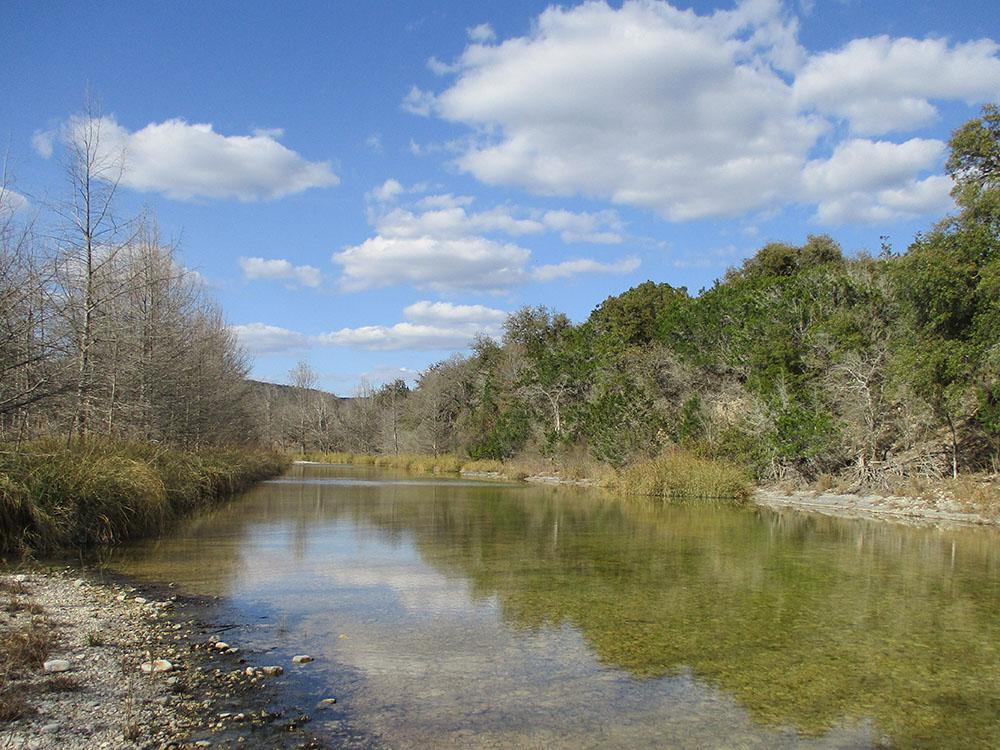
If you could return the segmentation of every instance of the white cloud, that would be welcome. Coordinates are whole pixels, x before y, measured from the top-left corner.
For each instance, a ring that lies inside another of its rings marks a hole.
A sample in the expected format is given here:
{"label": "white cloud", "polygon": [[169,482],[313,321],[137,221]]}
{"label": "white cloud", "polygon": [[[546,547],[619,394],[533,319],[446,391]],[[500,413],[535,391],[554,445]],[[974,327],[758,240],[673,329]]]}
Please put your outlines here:
{"label": "white cloud", "polygon": [[467,29],[467,33],[470,40],[476,43],[486,43],[492,41],[496,38],[496,34],[492,27],[489,23],[483,23]]}
{"label": "white cloud", "polygon": [[34,131],[31,141],[33,149],[44,159],[49,159],[53,155],[54,147],[54,140],[56,133],[51,130],[46,131]]}
{"label": "white cloud", "polygon": [[[151,124],[131,133],[109,116],[99,119],[101,145],[108,153],[125,152],[127,165],[121,184],[140,191],[161,193],[170,198],[181,200],[204,198],[222,199],[235,198],[244,201],[279,198],[313,188],[337,185],[339,180],[327,162],[311,162],[277,142],[281,130],[257,130],[247,136],[226,136],[215,132],[211,124],[190,124],[179,118]],[[70,120],[65,131],[68,138],[88,121],[77,116]]]}
{"label": "white cloud", "polygon": [[956,44],[940,38],[922,39],[902,38],[892,39],[885,35],[853,40],[838,50],[812,57],[796,78],[794,86],[796,97],[801,103],[848,120],[856,133],[879,134],[919,127],[937,118],[937,111],[931,100],[947,99],[962,100],[971,103],[1000,97],[1000,61],[997,43],[988,39]]}
{"label": "white cloud", "polygon": [[819,119],[796,112],[790,88],[772,67],[793,67],[801,55],[794,41],[794,25],[782,22],[777,2],[742,3],[735,11],[702,16],[658,2],[626,2],[619,10],[593,2],[568,9],[553,6],[540,15],[530,36],[507,40],[495,46],[471,45],[458,61],[461,70],[454,84],[436,97],[424,92],[420,102],[441,117],[474,126],[482,136],[459,157],[457,164],[485,183],[519,185],[542,194],[565,195],[583,193],[620,203],[648,207],[673,220],[735,214],[769,205],[791,192],[806,154],[826,125]]}
{"label": "white cloud", "polygon": [[403,309],[403,315],[408,320],[422,323],[435,324],[471,324],[477,326],[495,325],[501,323],[508,315],[505,311],[480,305],[463,305],[444,302],[432,302],[424,300],[412,304]]}
{"label": "white cloud", "polygon": [[395,179],[389,178],[382,185],[374,189],[368,193],[368,199],[383,203],[387,203],[396,199],[396,197],[403,193],[405,190],[401,183]]}
{"label": "white cloud", "polygon": [[365,145],[368,149],[377,154],[381,154],[384,153],[384,145],[383,145],[381,133],[375,132],[368,136],[365,141]]}
{"label": "white cloud", "polygon": [[309,265],[295,266],[289,261],[284,259],[266,259],[259,257],[241,257],[239,263],[247,280],[285,280],[301,286],[314,288],[320,286],[322,282],[322,277],[319,269]]}
{"label": "white cloud", "polygon": [[530,251],[513,244],[497,242],[480,237],[464,237],[452,239],[439,239],[428,236],[408,238],[377,235],[360,244],[334,254],[331,260],[342,267],[342,286],[351,291],[402,284],[410,284],[421,289],[447,290],[468,289],[499,291],[523,280],[524,266],[530,256]]}
{"label": "white cloud", "polygon": [[311,342],[309,336],[287,329],[258,322],[242,325],[235,325],[230,327],[240,343],[250,354],[274,354],[285,353],[308,348]]}
{"label": "white cloud", "polygon": [[29,206],[29,202],[26,197],[15,191],[0,184],[0,218],[3,218],[5,214],[9,217],[15,213],[25,210]]}
{"label": "white cloud", "polygon": [[[475,200],[470,196],[457,196],[449,193],[423,196],[410,207],[381,207],[380,211],[370,212],[369,218],[377,232],[383,236],[414,238],[424,236],[432,236],[438,239],[468,237],[473,235],[502,233],[513,237],[557,231],[564,242],[570,243],[583,242],[611,244],[621,243],[624,226],[616,211],[608,210],[592,213],[563,210],[540,211],[508,205],[498,206],[478,212],[467,210]],[[390,203],[407,190],[396,180],[390,179],[368,194],[369,200],[379,204]]]}
{"label": "white cloud", "polygon": [[617,262],[609,263],[601,262],[591,259],[577,259],[554,264],[538,266],[532,270],[532,276],[535,280],[545,282],[569,277],[585,273],[623,274],[636,270],[640,265],[640,260],[635,257],[627,257]]}
{"label": "white cloud", "polygon": [[920,174],[938,168],[945,155],[946,145],[938,140],[914,138],[900,144],[891,142],[854,139],[841,143],[829,158],[810,161],[803,170],[803,183],[806,194],[818,203],[816,219],[825,224],[842,224],[856,222],[871,223],[946,211],[953,206],[949,193],[953,182],[943,174],[919,178]]}
{"label": "white cloud", "polygon": [[498,207],[481,212],[469,213],[461,205],[415,213],[399,207],[377,218],[374,226],[381,235],[396,237],[417,237],[429,235],[439,238],[457,238],[479,233],[504,233],[515,237],[545,231],[545,226],[538,221],[528,218],[517,218],[508,207]]}
{"label": "white cloud", "polygon": [[261,323],[231,327],[242,343],[251,353],[264,354],[284,353],[313,346],[329,346],[357,348],[375,351],[406,350],[452,350],[465,348],[479,335],[498,335],[501,324],[508,314],[504,311],[479,305],[464,305],[423,300],[407,306],[403,311],[404,321],[391,325],[372,325],[341,329],[312,336]]}
{"label": "white cloud", "polygon": [[379,351],[398,350],[450,350],[464,348],[474,339],[476,331],[471,332],[464,328],[454,328],[402,322],[391,326],[366,326],[358,328],[346,328],[321,335],[319,339],[321,344]]}
{"label": "white cloud", "polygon": [[[473,197],[448,193],[424,195],[410,204],[398,205],[398,196],[422,192],[428,185],[404,186],[396,179],[390,179],[368,193],[368,218],[376,234],[364,242],[335,253],[331,260],[342,267],[341,286],[348,291],[405,284],[436,291],[473,289],[498,293],[513,285],[539,278],[527,266],[532,254],[525,247],[498,239],[497,234],[515,238],[557,231],[564,243],[621,243],[624,226],[616,211],[609,210],[590,213],[565,210],[544,211],[511,205],[501,205],[478,211],[472,210]],[[597,264],[603,271],[622,264]],[[566,276],[573,272],[565,269],[557,275]],[[543,275],[556,273],[547,267]]]}
{"label": "white cloud", "polygon": [[[879,37],[854,40],[838,50],[810,56],[798,42],[798,23],[780,0],[742,0],[733,9],[702,15],[656,0],[625,0],[618,9],[603,2],[548,7],[536,20],[529,34],[488,44],[470,43],[456,61],[439,69],[454,76],[441,92],[411,91],[411,110],[470,126],[454,164],[486,184],[519,186],[542,195],[582,195],[650,209],[673,221],[770,211],[808,196],[820,217],[859,215],[841,187],[818,193],[836,175],[817,173],[816,150],[822,135],[840,141],[839,119],[849,119],[855,134],[877,134],[917,127],[937,117],[937,101],[963,101],[970,104],[1000,96],[1000,46],[990,39],[954,44],[946,40]],[[861,174],[879,184],[859,191],[879,203],[863,214],[898,217],[926,207],[939,207],[942,183],[908,158],[896,170],[891,184],[867,167]],[[616,241],[617,229],[565,229],[568,241]],[[909,141],[897,144],[907,158],[917,147]]]}
{"label": "white cloud", "polygon": [[615,211],[604,211],[597,213],[578,213],[565,210],[552,210],[545,213],[543,217],[544,224],[549,228],[560,231],[562,240],[567,243],[586,242],[604,244],[617,244],[623,241],[622,233],[623,225]]}
{"label": "white cloud", "polygon": [[434,95],[430,92],[424,91],[413,85],[401,104],[402,108],[406,111],[421,116],[429,116],[432,110],[434,103]]}

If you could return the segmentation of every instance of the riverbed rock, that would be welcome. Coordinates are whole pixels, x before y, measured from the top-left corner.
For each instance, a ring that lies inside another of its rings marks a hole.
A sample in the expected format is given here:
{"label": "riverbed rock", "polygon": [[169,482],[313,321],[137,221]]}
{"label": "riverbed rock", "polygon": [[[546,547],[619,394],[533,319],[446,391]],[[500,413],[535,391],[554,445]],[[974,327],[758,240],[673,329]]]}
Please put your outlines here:
{"label": "riverbed rock", "polygon": [[214,647],[216,650],[223,651],[227,650],[230,648],[229,644],[222,641],[218,641],[214,643]]}
{"label": "riverbed rock", "polygon": [[144,662],[139,666],[144,673],[155,673],[168,672],[173,669],[173,665],[170,661],[163,659],[156,659],[152,661]]}
{"label": "riverbed rock", "polygon": [[317,705],[317,709],[322,710],[327,709],[331,707],[337,703],[337,699],[333,697],[328,697],[330,698],[325,698],[319,701]]}
{"label": "riverbed rock", "polygon": [[69,671],[71,667],[69,660],[59,659],[51,659],[53,660],[48,660],[43,663],[43,670],[47,673],[59,673]]}
{"label": "riverbed rock", "polygon": [[307,655],[296,655],[292,657],[292,663],[297,664],[305,664],[314,661],[314,657]]}
{"label": "riverbed rock", "polygon": [[260,668],[261,673],[267,676],[280,676],[283,672],[283,667],[274,665],[276,666],[265,666]]}

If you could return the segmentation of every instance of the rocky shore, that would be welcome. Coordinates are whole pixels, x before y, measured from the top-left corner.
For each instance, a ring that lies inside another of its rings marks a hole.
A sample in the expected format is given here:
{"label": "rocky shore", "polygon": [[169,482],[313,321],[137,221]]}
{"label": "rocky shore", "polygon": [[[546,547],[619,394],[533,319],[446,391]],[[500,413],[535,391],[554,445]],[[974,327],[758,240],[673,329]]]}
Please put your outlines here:
{"label": "rocky shore", "polygon": [[758,505],[778,509],[793,509],[845,517],[866,517],[915,524],[953,524],[998,525],[1000,518],[982,513],[951,497],[943,496],[930,500],[926,498],[891,495],[867,495],[806,491],[785,492],[781,490],[759,489],[752,498]]}
{"label": "rocky shore", "polygon": [[70,569],[54,571],[34,570],[0,574],[0,750],[23,748],[95,749],[100,748],[185,748],[218,747],[316,748],[323,745],[308,733],[309,716],[295,706],[283,706],[279,689],[280,675],[293,665],[257,664],[235,644],[224,643],[204,616],[209,603],[175,593],[170,586],[137,588],[126,583],[108,581]]}

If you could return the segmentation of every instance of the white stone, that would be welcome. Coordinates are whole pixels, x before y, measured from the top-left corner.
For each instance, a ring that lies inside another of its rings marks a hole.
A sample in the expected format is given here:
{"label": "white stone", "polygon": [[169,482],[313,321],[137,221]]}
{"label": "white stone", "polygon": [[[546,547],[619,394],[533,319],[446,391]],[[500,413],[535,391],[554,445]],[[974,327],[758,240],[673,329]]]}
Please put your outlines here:
{"label": "white stone", "polygon": [[173,669],[173,665],[168,661],[164,659],[157,659],[150,662],[143,662],[141,665],[141,670],[145,673],[153,673],[168,672]]}
{"label": "white stone", "polygon": [[292,663],[297,664],[303,664],[308,663],[314,661],[314,658],[308,655],[297,655],[292,657]]}
{"label": "white stone", "polygon": [[65,672],[70,669],[70,662],[62,659],[52,659],[44,662],[43,667],[44,671],[48,673],[56,673]]}
{"label": "white stone", "polygon": [[229,649],[230,647],[226,642],[219,641],[214,644],[214,648],[220,651],[224,651]]}

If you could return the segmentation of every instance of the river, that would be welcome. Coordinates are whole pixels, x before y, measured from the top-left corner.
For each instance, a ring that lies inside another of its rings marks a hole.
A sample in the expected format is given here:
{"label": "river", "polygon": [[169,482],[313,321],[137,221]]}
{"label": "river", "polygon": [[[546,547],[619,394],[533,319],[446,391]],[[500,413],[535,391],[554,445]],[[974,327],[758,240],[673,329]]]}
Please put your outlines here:
{"label": "river", "polygon": [[560,748],[999,747],[1000,743],[1000,538],[993,529],[917,527],[723,504],[624,500],[593,490],[410,476],[361,467],[296,465],[286,476],[260,485],[227,505],[191,519],[165,538],[126,547],[110,563],[120,572],[144,581],[169,581],[192,594],[216,596],[234,622],[226,638],[261,656],[261,663],[287,664],[292,654],[311,654],[317,661],[287,670],[282,680],[305,704],[336,695],[336,710],[315,713],[309,730],[332,741],[391,748]]}

